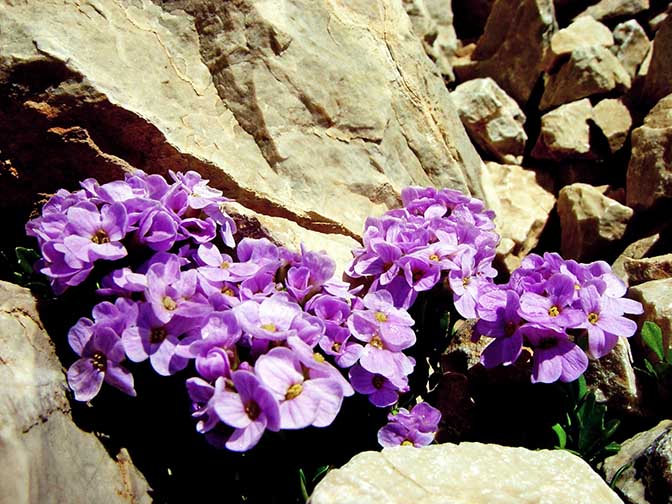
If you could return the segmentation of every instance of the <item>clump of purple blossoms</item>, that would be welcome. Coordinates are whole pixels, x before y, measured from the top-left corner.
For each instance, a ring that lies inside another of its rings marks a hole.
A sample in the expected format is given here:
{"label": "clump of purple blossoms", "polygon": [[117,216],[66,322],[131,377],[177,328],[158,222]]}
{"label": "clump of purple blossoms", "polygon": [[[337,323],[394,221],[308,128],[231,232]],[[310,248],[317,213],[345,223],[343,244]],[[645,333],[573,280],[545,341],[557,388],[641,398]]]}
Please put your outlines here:
{"label": "clump of purple blossoms", "polygon": [[640,314],[644,311],[640,303],[623,297],[626,292],[626,285],[613,274],[609,265],[602,261],[585,264],[563,259],[556,253],[547,253],[542,256],[531,254],[523,260],[521,266],[513,272],[507,284],[492,286],[478,298],[477,311],[480,318],[475,327],[475,337],[486,336],[495,339],[484,349],[481,360],[485,367],[513,364],[518,358],[524,347],[531,349],[533,362],[532,381],[547,383],[558,381],[570,382],[578,378],[587,369],[589,356],[576,342],[582,333],[587,335],[588,354],[593,358],[601,358],[612,350],[620,337],[630,337],[636,332],[637,324],[623,315],[628,314]]}
{"label": "clump of purple blossoms", "polygon": [[370,217],[366,220],[363,238],[364,247],[353,252],[354,258],[346,270],[349,277],[367,282],[369,292],[385,290],[391,294],[395,307],[410,308],[420,292],[428,291],[441,281],[450,288],[457,311],[466,318],[476,318],[476,303],[481,292],[491,284],[496,272],[492,265],[499,237],[494,231],[493,212],[485,210],[483,202],[451,189],[443,189],[408,187],[401,192],[403,207],[389,211],[379,218]]}
{"label": "clump of purple blossoms", "polygon": [[378,440],[380,445],[384,447],[403,446],[410,446],[419,447],[426,446],[432,443],[436,434],[441,418],[441,412],[424,401],[415,405],[410,411],[404,408],[399,408],[399,410],[388,415],[388,423],[378,431]]}

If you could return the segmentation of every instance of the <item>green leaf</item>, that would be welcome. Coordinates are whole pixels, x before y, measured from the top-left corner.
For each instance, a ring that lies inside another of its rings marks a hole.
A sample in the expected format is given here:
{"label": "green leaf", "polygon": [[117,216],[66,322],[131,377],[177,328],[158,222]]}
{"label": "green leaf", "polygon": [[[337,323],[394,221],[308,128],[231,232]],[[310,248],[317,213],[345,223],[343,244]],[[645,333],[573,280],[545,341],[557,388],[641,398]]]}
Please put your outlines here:
{"label": "green leaf", "polygon": [[622,476],[624,472],[625,471],[632,466],[632,463],[627,463],[619,467],[619,468],[614,474],[609,483],[609,485],[612,490],[615,489],[618,482]]}
{"label": "green leaf", "polygon": [[565,449],[567,444],[567,434],[564,428],[557,422],[552,428],[556,435],[558,440],[558,444],[557,448],[561,449]]}
{"label": "green leaf", "polygon": [[644,362],[645,367],[648,374],[657,379],[658,377],[658,373],[654,366],[647,360],[649,359],[645,359]]}
{"label": "green leaf", "polygon": [[664,361],[665,359],[662,335],[662,332],[659,326],[653,322],[645,321],[642,328],[641,333],[642,338],[645,344],[656,354],[660,361]]}
{"label": "green leaf", "polygon": [[329,465],[325,465],[318,468],[312,480],[312,483],[315,484],[321,479],[331,470],[331,466]]}
{"label": "green leaf", "polygon": [[576,380],[577,388],[578,386],[577,397],[580,402],[585,397],[588,392],[588,389],[586,381],[586,380],[583,374]]}
{"label": "green leaf", "polygon": [[40,257],[38,253],[34,250],[29,248],[21,247],[15,247],[15,253],[17,260],[18,265],[22,272],[28,275],[30,275],[34,273],[33,265]]}
{"label": "green leaf", "polygon": [[304,499],[304,503],[308,501],[309,495],[307,489],[306,478],[304,473],[302,469],[299,469],[299,473],[300,487],[302,498]]}

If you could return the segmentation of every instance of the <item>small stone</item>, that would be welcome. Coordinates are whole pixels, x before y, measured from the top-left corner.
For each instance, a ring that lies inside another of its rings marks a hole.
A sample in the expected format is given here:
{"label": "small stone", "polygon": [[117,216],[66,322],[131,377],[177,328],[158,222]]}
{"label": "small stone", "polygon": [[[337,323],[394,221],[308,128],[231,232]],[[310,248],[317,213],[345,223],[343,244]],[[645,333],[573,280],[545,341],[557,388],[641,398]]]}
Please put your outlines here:
{"label": "small stone", "polygon": [[576,17],[590,16],[599,21],[606,20],[628,16],[633,16],[649,9],[649,0],[602,0],[596,4],[589,7]]}
{"label": "small stone", "polygon": [[532,450],[488,444],[465,442],[458,445],[448,443],[421,448],[405,447],[386,448],[381,452],[364,452],[357,455],[340,469],[330,471],[318,485],[310,499],[310,504],[440,504],[518,504],[522,502],[564,504],[620,504],[621,501],[602,479],[581,458],[561,450]]}
{"label": "small stone", "polygon": [[631,259],[637,260],[645,257],[660,240],[660,233],[654,233],[653,235],[647,236],[636,241],[627,246],[625,250],[621,254],[614,262],[612,265],[612,271],[628,285],[628,274],[625,269],[625,262]]}
{"label": "small stone", "polygon": [[545,110],[589,96],[606,93],[615,90],[625,90],[630,88],[631,82],[630,77],[616,57],[606,48],[601,46],[579,47],[571,52],[569,60],[561,66],[556,73],[545,76],[545,89],[540,104],[540,109]]}
{"label": "small stone", "polygon": [[607,482],[611,481],[620,470],[620,475],[615,481],[615,486],[627,500],[629,504],[667,503],[672,492],[672,420],[664,420],[650,430],[640,433],[622,443],[620,451],[605,460],[603,468]]}
{"label": "small stone", "polygon": [[672,93],[672,17],[668,17],[662,23],[655,36],[651,53],[651,59],[646,76],[642,93],[643,101],[651,106],[664,97]]}
{"label": "small stone", "polygon": [[649,28],[652,33],[656,33],[662,24],[668,17],[672,12],[672,1],[664,11],[652,17],[649,21]]}
{"label": "small stone", "polygon": [[672,349],[672,277],[667,279],[655,280],[640,284],[630,288],[628,292],[630,297],[641,302],[645,311],[640,317],[640,322],[645,320],[654,322],[661,328],[663,336],[663,344],[665,349]]}
{"label": "small stone", "polygon": [[626,199],[628,206],[639,209],[649,209],[655,204],[672,196],[672,166],[670,162],[670,153],[672,149],[672,94],[661,100],[647,115],[642,126],[633,130],[631,137],[632,150],[626,177]]}
{"label": "small stone", "polygon": [[468,81],[459,85],[451,94],[461,119],[470,135],[480,147],[490,153],[499,161],[517,164],[521,164],[527,136],[523,127],[526,117],[516,102],[505,93],[492,78],[481,78]]}
{"label": "small stone", "polygon": [[644,60],[651,47],[651,43],[645,31],[637,21],[633,19],[617,25],[614,29],[613,35],[615,44],[611,49],[612,53],[615,55],[631,78],[634,78],[640,66]]}
{"label": "small stone", "polygon": [[608,197],[604,196],[600,190],[587,184],[577,183],[564,187],[559,193],[557,205],[562,230],[561,243],[561,255],[567,259],[574,259],[581,261],[593,260],[605,255],[624,236],[627,225],[633,215],[633,210]]}
{"label": "small stone", "polygon": [[628,279],[627,283],[632,286],[653,280],[672,278],[672,254],[666,254],[664,255],[639,259],[625,258],[623,264],[624,269]]}
{"label": "small stone", "polygon": [[566,28],[558,31],[551,37],[550,48],[546,55],[544,67],[547,69],[552,68],[559,57],[570,54],[574,50],[580,47],[600,46],[609,47],[614,44],[614,38],[608,27],[591,17],[587,16],[576,20]]}
{"label": "small stone", "polygon": [[594,106],[592,112],[592,119],[604,135],[608,142],[610,150],[613,154],[620,150],[627,140],[632,124],[632,118],[629,110],[620,99],[604,99]]}
{"label": "small stone", "polygon": [[541,131],[531,155],[538,159],[550,159],[557,160],[583,158],[591,157],[590,132],[590,121],[593,115],[593,111],[589,98],[563,105],[543,115],[541,119]]}
{"label": "small stone", "polygon": [[496,214],[495,223],[501,238],[497,248],[497,255],[499,261],[509,273],[519,266],[522,259],[537,246],[542,232],[545,227],[555,203],[555,198],[552,191],[553,182],[551,177],[540,170],[525,168],[514,165],[505,165],[489,162],[484,172],[488,177],[488,184],[495,190],[497,203],[493,207]]}

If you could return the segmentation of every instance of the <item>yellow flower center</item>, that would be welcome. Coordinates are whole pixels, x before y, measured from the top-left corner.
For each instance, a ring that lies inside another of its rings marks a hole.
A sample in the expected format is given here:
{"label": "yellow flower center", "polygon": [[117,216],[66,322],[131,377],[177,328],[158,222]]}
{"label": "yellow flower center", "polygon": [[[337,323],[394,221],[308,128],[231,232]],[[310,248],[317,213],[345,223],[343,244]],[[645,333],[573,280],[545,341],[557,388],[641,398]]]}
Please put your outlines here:
{"label": "yellow flower center", "polygon": [[375,334],[372,338],[369,343],[375,348],[380,349],[384,349],[384,345],[382,340],[379,335]]}
{"label": "yellow flower center", "polygon": [[408,440],[404,440],[401,444],[401,446],[413,446],[413,444],[412,442]]}
{"label": "yellow flower center", "polygon": [[464,286],[468,285],[471,281],[471,277],[467,276],[465,277],[464,277],[462,281],[463,285]]}
{"label": "yellow flower center", "polygon": [[277,327],[272,323],[267,323],[269,324],[265,324],[261,325],[261,328],[267,331],[271,332],[275,332],[277,331]]}
{"label": "yellow flower center", "polygon": [[316,351],[313,355],[314,360],[319,363],[321,363],[325,362],[325,357],[321,354],[317,352]]}
{"label": "yellow flower center", "polygon": [[549,308],[548,313],[549,316],[554,317],[558,316],[560,312],[560,309],[556,306],[554,305]]}
{"label": "yellow flower center", "polygon": [[103,244],[110,243],[110,240],[107,234],[103,229],[99,229],[91,238],[91,241],[96,244]]}
{"label": "yellow flower center", "polygon": [[224,261],[220,264],[220,268],[223,269],[228,269],[230,267],[230,263],[228,261]]}
{"label": "yellow flower center", "polygon": [[232,297],[234,294],[233,290],[229,287],[226,287],[221,290],[221,291],[224,295]]}
{"label": "yellow flower center", "polygon": [[333,342],[332,348],[331,346],[332,351],[336,352],[340,352],[341,346],[341,344],[336,342],[334,344]]}
{"label": "yellow flower center", "polygon": [[378,322],[386,322],[388,319],[388,317],[383,313],[379,311],[377,312],[375,312],[374,317]]}
{"label": "yellow flower center", "polygon": [[590,312],[588,316],[588,320],[591,324],[595,325],[598,321],[599,320],[599,316],[597,313],[593,312]]}
{"label": "yellow flower center", "polygon": [[440,261],[439,260],[439,256],[435,254],[431,254],[430,256],[429,254],[429,260],[436,262]]}
{"label": "yellow flower center", "polygon": [[100,371],[104,372],[106,369],[106,359],[105,355],[100,352],[95,352],[91,359],[93,367],[98,371]]}
{"label": "yellow flower center", "polygon": [[177,307],[177,303],[172,298],[168,296],[164,296],[163,300],[162,298],[162,303],[165,309],[171,311],[175,310]]}
{"label": "yellow flower center", "polygon": [[301,383],[296,383],[289,387],[285,396],[286,401],[287,400],[291,400],[299,396],[302,392],[303,388]]}
{"label": "yellow flower center", "polygon": [[250,419],[254,421],[258,418],[261,412],[260,408],[256,402],[250,399],[245,405],[245,412]]}

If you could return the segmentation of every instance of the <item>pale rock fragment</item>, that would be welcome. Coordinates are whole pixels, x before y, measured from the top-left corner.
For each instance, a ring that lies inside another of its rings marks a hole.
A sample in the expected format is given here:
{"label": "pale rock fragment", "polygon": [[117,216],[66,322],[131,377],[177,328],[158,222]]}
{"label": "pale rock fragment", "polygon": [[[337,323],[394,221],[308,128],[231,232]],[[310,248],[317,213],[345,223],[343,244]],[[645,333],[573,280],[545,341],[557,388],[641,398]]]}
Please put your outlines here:
{"label": "pale rock fragment", "polygon": [[481,148],[490,153],[499,161],[515,164],[521,164],[527,136],[523,127],[526,117],[516,102],[505,93],[492,78],[479,78],[462,83],[450,94],[462,121],[470,135]]}
{"label": "pale rock fragment", "polygon": [[570,54],[569,60],[560,66],[557,72],[545,76],[545,87],[539,107],[542,111],[589,96],[606,93],[615,90],[628,90],[631,85],[630,77],[616,57],[607,48],[600,46],[579,47]]}
{"label": "pale rock fragment", "polygon": [[620,150],[626,142],[632,126],[632,119],[630,111],[621,99],[603,99],[593,107],[592,114],[592,119],[608,141],[610,151],[614,153]]}
{"label": "pale rock fragment", "polygon": [[580,47],[587,47],[596,46],[609,47],[614,44],[614,38],[608,27],[588,16],[579,18],[573,22],[566,28],[560,30],[553,35],[550,42],[550,48],[546,55],[544,68],[548,69],[553,67],[558,58],[564,55],[568,55],[574,50]]}
{"label": "pale rock fragment", "polygon": [[630,288],[628,292],[630,297],[641,302],[645,311],[640,317],[641,323],[645,320],[654,322],[661,328],[663,337],[663,344],[665,349],[672,349],[672,278],[668,278],[657,280],[649,281]]}
{"label": "pale rock fragment", "polygon": [[557,160],[583,158],[591,157],[590,130],[589,122],[593,116],[593,111],[589,98],[562,105],[541,117],[541,128],[539,136],[531,155],[538,159],[550,159]]}
{"label": "pale rock fragment", "polygon": [[623,267],[627,276],[627,281],[628,285],[635,285],[654,280],[672,278],[672,254],[665,254],[659,256],[635,259],[631,258],[625,258],[623,262]]}
{"label": "pale rock fragment", "polygon": [[656,33],[651,51],[651,60],[649,64],[642,92],[642,97],[644,102],[649,105],[653,105],[661,99],[672,93],[672,15],[664,20]]}
{"label": "pale rock fragment", "polygon": [[672,2],[670,2],[666,9],[650,18],[648,23],[650,31],[653,33],[657,32],[662,24],[668,17],[672,12]]}
{"label": "pale rock fragment", "polygon": [[509,273],[519,266],[522,259],[537,245],[542,232],[548,220],[551,211],[555,205],[555,198],[552,192],[552,177],[542,171],[513,165],[506,165],[490,162],[486,164],[487,181],[497,196],[497,202],[493,209],[496,213],[495,222],[497,231],[501,238],[497,248],[497,257]]}
{"label": "pale rock fragment", "polygon": [[625,263],[630,260],[635,260],[643,258],[654,248],[661,238],[660,232],[657,232],[640,239],[628,245],[625,249],[614,262],[612,265],[612,271],[628,285],[628,274],[625,269]]}
{"label": "pale rock fragment", "polygon": [[672,164],[670,164],[670,153],[672,149],[672,94],[661,100],[645,117],[643,125],[633,131],[631,136],[632,150],[626,177],[626,199],[628,206],[638,209],[648,209],[658,202],[672,198]]}
{"label": "pale rock fragment", "polygon": [[576,183],[561,189],[558,197],[557,206],[561,227],[561,253],[564,258],[573,259],[584,262],[603,257],[606,252],[623,238],[628,224],[634,213],[632,209],[604,195],[598,188],[582,183]]}
{"label": "pale rock fragment", "polygon": [[577,18],[584,16],[590,16],[599,21],[629,16],[633,16],[649,9],[650,4],[649,0],[602,0],[597,3],[590,6],[577,16]]}
{"label": "pale rock fragment", "polygon": [[310,499],[309,504],[500,504],[541,503],[564,504],[618,504],[622,502],[601,478],[581,458],[561,450],[544,450],[534,451],[522,448],[466,442],[456,445],[448,443],[421,448],[405,447],[386,448],[381,452],[364,452],[357,455],[342,468],[330,471],[318,485]]}
{"label": "pale rock fragment", "polygon": [[631,78],[635,77],[640,66],[651,48],[651,43],[646,33],[639,23],[636,20],[632,19],[619,24],[614,28],[613,35],[615,43],[611,48],[612,53],[615,55]]}

